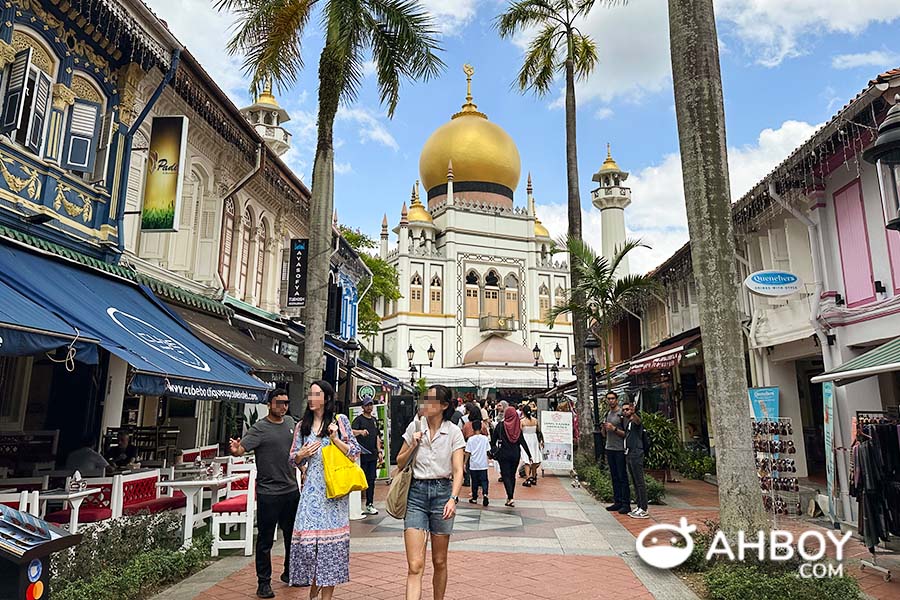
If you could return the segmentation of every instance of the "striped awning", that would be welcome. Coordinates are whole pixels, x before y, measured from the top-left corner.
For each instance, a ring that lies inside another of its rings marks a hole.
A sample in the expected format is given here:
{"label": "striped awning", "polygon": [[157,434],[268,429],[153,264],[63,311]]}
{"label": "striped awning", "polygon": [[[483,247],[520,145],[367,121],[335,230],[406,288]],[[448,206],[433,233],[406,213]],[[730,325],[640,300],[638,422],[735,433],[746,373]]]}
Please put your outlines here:
{"label": "striped awning", "polygon": [[900,338],[897,338],[857,357],[832,370],[811,379],[813,383],[833,382],[837,385],[844,385],[868,377],[889,372],[900,371]]}

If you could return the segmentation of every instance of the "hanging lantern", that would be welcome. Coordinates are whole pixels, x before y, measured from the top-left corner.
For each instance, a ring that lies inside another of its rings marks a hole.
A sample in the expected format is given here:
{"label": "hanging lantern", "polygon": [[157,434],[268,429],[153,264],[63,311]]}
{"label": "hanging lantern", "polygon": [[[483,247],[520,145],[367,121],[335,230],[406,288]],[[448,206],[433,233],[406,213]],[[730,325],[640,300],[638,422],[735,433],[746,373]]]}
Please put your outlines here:
{"label": "hanging lantern", "polygon": [[863,159],[872,164],[876,164],[884,216],[887,229],[900,230],[900,191],[897,186],[900,181],[900,95],[896,95],[895,103],[888,112],[884,120],[878,128],[878,135],[874,144],[863,153]]}

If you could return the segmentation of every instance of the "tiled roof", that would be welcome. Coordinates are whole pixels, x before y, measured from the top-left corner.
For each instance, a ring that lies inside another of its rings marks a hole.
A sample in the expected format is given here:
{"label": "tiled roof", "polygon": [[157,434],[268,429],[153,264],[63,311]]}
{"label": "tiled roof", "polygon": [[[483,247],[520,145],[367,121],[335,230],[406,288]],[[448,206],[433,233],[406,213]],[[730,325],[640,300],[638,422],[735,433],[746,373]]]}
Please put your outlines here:
{"label": "tiled roof", "polygon": [[54,243],[8,227],[0,224],[0,236],[76,263],[150,288],[154,293],[168,300],[213,314],[230,317],[231,310],[220,302],[119,265],[109,263]]}

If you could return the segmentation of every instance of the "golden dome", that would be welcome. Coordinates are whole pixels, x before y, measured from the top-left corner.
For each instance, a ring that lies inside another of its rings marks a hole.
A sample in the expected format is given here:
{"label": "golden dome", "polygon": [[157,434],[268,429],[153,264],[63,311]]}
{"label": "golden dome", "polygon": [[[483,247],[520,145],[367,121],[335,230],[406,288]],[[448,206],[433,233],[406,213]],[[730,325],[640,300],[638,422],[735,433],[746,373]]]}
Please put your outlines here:
{"label": "golden dome", "polygon": [[418,189],[419,183],[417,180],[412,190],[411,202],[407,217],[409,222],[425,222],[430,223],[434,220],[431,215],[420,201]]}
{"label": "golden dome", "polygon": [[609,142],[607,145],[607,157],[603,163],[600,169],[599,173],[610,172],[621,172],[620,168],[611,156],[611,150]]}
{"label": "golden dome", "polygon": [[257,101],[258,104],[264,104],[279,108],[281,108],[274,96],[272,90],[272,77],[266,77],[262,93],[258,96]]}
{"label": "golden dome", "polygon": [[535,237],[550,237],[549,231],[547,229],[542,223],[539,218],[535,217],[534,231]]}
{"label": "golden dome", "polygon": [[468,93],[461,111],[453,115],[452,119],[434,131],[424,145],[420,157],[420,175],[425,191],[446,183],[448,164],[452,159],[454,182],[483,182],[501,185],[515,191],[520,175],[520,157],[513,139],[499,126],[489,121],[484,113],[479,112],[471,97],[471,76],[474,70],[467,64],[464,68],[468,82]]}

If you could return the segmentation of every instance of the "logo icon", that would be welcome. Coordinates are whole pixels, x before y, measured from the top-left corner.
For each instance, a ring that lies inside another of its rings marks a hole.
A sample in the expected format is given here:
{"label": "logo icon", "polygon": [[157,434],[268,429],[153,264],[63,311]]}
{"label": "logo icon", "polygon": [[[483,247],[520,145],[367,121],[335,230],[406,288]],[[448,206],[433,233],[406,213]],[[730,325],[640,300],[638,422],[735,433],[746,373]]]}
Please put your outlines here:
{"label": "logo icon", "polygon": [[[682,517],[679,526],[668,524],[657,524],[646,529],[636,538],[636,551],[643,561],[649,565],[659,569],[669,569],[679,566],[689,558],[694,548],[694,541],[691,534],[697,530],[696,525],[689,525],[686,518]],[[674,545],[683,541],[684,545],[679,546]]]}
{"label": "logo icon", "polygon": [[374,386],[370,385],[364,385],[359,388],[358,393],[358,397],[360,401],[374,400],[376,393]]}
{"label": "logo icon", "polygon": [[208,364],[183,344],[166,333],[149,323],[139,318],[119,310],[114,307],[110,307],[106,310],[109,316],[116,324],[148,346],[173,360],[186,366],[200,371],[209,372],[210,368]]}

